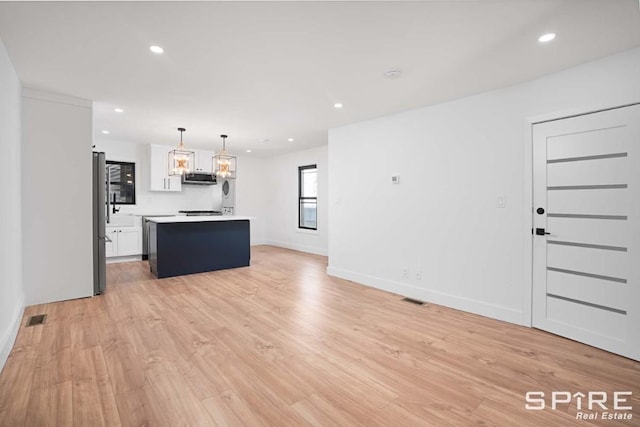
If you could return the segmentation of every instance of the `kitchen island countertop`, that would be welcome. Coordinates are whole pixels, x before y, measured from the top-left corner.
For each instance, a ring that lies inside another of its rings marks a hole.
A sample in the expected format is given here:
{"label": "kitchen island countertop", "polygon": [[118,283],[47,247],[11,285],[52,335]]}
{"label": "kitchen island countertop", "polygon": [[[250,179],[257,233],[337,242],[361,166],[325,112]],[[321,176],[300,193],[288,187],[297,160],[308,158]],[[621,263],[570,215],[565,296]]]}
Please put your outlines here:
{"label": "kitchen island countertop", "polygon": [[168,223],[182,223],[197,222],[220,221],[248,220],[254,220],[256,218],[247,216],[225,215],[218,215],[216,216],[183,216],[161,217],[149,217],[147,218],[149,221],[161,224]]}

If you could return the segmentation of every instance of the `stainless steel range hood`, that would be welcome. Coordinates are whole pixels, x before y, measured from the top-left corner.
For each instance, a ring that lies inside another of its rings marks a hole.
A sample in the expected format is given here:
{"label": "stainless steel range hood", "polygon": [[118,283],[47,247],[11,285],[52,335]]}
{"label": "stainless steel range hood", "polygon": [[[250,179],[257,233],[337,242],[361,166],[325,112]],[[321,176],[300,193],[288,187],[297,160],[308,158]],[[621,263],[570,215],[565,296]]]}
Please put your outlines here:
{"label": "stainless steel range hood", "polygon": [[189,185],[216,185],[217,183],[216,176],[210,173],[196,172],[190,172],[192,173],[182,174],[182,184]]}

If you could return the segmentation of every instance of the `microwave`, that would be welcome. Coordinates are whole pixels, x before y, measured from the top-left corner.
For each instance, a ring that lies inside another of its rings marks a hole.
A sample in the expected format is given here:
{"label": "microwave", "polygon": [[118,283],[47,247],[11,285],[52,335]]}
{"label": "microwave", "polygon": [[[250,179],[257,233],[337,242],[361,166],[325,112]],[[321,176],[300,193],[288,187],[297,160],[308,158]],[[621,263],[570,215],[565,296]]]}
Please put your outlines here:
{"label": "microwave", "polygon": [[182,184],[191,185],[216,185],[217,183],[216,176],[210,173],[198,172],[189,172],[191,173],[186,173],[182,175]]}

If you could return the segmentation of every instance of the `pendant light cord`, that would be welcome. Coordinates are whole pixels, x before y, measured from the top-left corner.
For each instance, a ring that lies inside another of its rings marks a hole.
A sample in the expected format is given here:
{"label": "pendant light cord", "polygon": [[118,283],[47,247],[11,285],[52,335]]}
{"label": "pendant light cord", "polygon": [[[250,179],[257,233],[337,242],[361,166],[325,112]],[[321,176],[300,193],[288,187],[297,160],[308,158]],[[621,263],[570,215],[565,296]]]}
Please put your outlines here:
{"label": "pendant light cord", "polygon": [[178,128],[178,130],[180,133],[180,143],[179,148],[180,150],[184,150],[183,139],[183,132],[187,130],[184,128]]}
{"label": "pendant light cord", "polygon": [[226,140],[227,136],[225,135],[221,135],[221,136],[223,140],[223,153],[226,153]]}

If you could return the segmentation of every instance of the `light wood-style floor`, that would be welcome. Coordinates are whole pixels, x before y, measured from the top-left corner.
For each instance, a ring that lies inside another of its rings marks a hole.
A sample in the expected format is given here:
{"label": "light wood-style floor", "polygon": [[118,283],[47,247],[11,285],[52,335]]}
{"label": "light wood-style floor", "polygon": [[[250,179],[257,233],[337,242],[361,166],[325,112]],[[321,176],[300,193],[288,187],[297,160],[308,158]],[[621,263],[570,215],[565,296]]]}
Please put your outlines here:
{"label": "light wood-style floor", "polygon": [[599,420],[596,425],[640,425],[640,363],[533,329],[525,328],[434,305],[417,306],[401,301],[400,296],[326,276],[326,258],[267,246],[252,248],[252,267],[159,280],[154,279],[144,261],[108,265],[108,291],[101,297],[28,307],[24,316],[47,313],[46,325],[20,329],[16,344],[0,377],[0,425],[7,426],[243,426],[333,425],[393,426],[444,425],[553,426],[586,425],[575,420],[576,404],[556,410],[528,411],[523,408],[525,391],[633,391],[634,419],[625,423]]}

